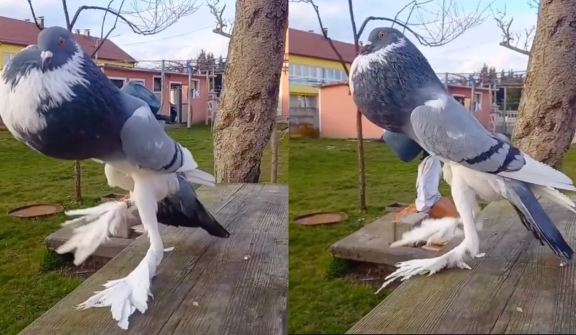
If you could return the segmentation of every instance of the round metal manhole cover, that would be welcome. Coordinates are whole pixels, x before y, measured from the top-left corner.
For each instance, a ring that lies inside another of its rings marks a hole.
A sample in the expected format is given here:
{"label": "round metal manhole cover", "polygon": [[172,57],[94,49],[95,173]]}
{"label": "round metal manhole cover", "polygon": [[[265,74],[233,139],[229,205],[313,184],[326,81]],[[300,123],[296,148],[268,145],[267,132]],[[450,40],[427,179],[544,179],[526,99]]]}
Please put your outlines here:
{"label": "round metal manhole cover", "polygon": [[344,221],[348,218],[348,214],[341,212],[314,212],[316,213],[311,213],[295,217],[293,220],[294,223],[310,226],[320,225],[335,224]]}
{"label": "round metal manhole cover", "polygon": [[29,205],[21,206],[16,208],[10,209],[7,213],[8,215],[20,218],[37,218],[51,216],[60,213],[64,210],[62,206],[57,204],[31,204]]}

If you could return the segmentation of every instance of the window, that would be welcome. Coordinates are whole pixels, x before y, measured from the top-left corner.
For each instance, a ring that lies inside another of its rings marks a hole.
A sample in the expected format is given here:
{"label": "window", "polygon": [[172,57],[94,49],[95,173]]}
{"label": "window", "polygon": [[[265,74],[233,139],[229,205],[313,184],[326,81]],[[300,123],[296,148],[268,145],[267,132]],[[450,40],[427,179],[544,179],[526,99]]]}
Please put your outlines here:
{"label": "window", "polygon": [[133,78],[128,80],[131,82],[135,82],[140,84],[144,86],[146,86],[145,84],[145,80],[143,79],[139,79]]}
{"label": "window", "polygon": [[473,111],[476,112],[482,110],[481,105],[482,97],[482,93],[480,92],[475,92],[474,95],[474,106]]}
{"label": "window", "polygon": [[313,96],[294,95],[290,95],[289,107],[292,108],[296,107],[297,108],[316,108],[317,106],[317,97]]}
{"label": "window", "polygon": [[338,82],[346,80],[346,76],[344,71],[339,69],[328,68],[311,66],[299,64],[289,64],[289,80],[291,84],[312,85],[318,85],[327,83]]}
{"label": "window", "polygon": [[5,65],[9,63],[15,55],[15,53],[9,53],[5,52],[4,54],[3,52],[3,64]]}
{"label": "window", "polygon": [[125,78],[108,77],[113,84],[119,88],[122,88],[125,82]]}
{"label": "window", "polygon": [[159,76],[154,76],[153,79],[153,92],[157,93],[162,91],[162,78]]}
{"label": "window", "polygon": [[459,102],[464,106],[465,106],[465,97],[460,95],[455,95],[453,96],[455,100]]}
{"label": "window", "polygon": [[200,80],[196,79],[192,79],[190,85],[190,93],[192,98],[196,98],[199,97],[200,91]]}

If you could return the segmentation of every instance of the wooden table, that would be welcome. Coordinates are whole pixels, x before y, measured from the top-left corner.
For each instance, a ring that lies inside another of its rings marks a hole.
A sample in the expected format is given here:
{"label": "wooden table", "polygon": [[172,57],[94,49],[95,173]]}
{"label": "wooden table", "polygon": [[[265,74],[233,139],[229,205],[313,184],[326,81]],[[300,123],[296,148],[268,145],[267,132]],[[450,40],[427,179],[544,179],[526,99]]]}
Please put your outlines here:
{"label": "wooden table", "polygon": [[[359,322],[350,329],[346,334],[572,334],[576,333],[576,264],[560,267],[560,259],[546,246],[542,246],[522,224],[509,203],[502,201],[489,205],[480,216],[485,218],[484,227],[480,233],[481,251],[487,256],[468,263],[473,270],[450,269],[431,276],[421,276],[405,281]],[[548,203],[544,207],[572,248],[576,248],[576,217],[573,213],[559,206]]]}
{"label": "wooden table", "polygon": [[161,232],[166,247],[175,247],[174,251],[165,253],[165,257],[153,282],[152,291],[156,298],[147,304],[149,308],[143,316],[137,312],[131,316],[129,331],[121,330],[111,316],[109,308],[94,308],[83,311],[74,310],[73,306],[82,302],[102,287],[107,280],[124,277],[141,261],[148,247],[148,239],[139,239],[134,242],[52,308],[22,331],[20,335],[101,335],[130,334],[147,335],[228,334],[232,335],[287,334],[288,242],[288,185],[266,184],[227,184],[211,188],[202,186],[198,191],[201,200],[222,225],[230,231],[231,237],[227,239],[218,239],[199,229],[162,227]]}

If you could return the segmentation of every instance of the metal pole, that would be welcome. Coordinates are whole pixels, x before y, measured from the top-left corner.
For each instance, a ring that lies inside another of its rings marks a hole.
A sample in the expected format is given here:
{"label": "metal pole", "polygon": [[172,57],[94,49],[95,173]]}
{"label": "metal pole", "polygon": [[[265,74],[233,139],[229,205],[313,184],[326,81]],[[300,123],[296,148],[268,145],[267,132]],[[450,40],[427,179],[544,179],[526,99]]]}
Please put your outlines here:
{"label": "metal pole", "polygon": [[503,130],[504,134],[507,134],[507,88],[508,87],[504,86],[503,109],[503,119],[504,123]]}
{"label": "metal pole", "polygon": [[191,128],[192,115],[191,114],[192,109],[191,105],[193,100],[192,99],[191,91],[192,77],[192,67],[188,65],[188,80],[187,93],[186,91],[188,104],[187,105],[187,128]]}
{"label": "metal pole", "polygon": [[165,75],[165,60],[162,60],[161,63],[161,84],[160,95],[161,93],[160,102],[160,114],[162,110],[164,105],[163,106],[164,100],[164,93]]}

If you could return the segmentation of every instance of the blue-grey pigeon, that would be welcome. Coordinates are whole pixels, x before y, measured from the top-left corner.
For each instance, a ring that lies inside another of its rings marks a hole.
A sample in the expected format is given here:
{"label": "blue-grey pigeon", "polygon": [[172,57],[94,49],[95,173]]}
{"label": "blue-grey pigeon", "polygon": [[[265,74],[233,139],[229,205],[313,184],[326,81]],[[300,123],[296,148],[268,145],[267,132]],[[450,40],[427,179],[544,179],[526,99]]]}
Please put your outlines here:
{"label": "blue-grey pigeon", "polygon": [[464,261],[467,252],[473,257],[481,257],[479,246],[479,237],[474,224],[476,203],[476,195],[488,201],[508,199],[520,217],[522,222],[542,244],[546,243],[564,262],[572,260],[573,251],[539,203],[537,197],[547,198],[573,211],[576,207],[570,199],[554,188],[576,191],[571,179],[563,173],[533,159],[500,136],[487,131],[474,116],[452,97],[434,72],[427,60],[412,42],[396,29],[386,27],[374,29],[351,66],[350,85],[354,100],[361,112],[373,123],[387,130],[404,134],[419,144],[425,151],[436,156],[445,163],[445,179],[451,186],[452,197],[461,218],[453,220],[453,224],[462,223],[465,237],[460,245],[440,257],[399,263],[397,271],[390,275],[384,286],[398,278],[404,280],[418,274],[434,273],[446,267],[470,268]]}
{"label": "blue-grey pigeon", "polygon": [[170,224],[189,227],[201,227],[214,236],[225,238],[230,235],[200,203],[190,182],[214,186],[214,176],[200,170],[190,151],[169,137],[144,101],[121,92],[78,45],[70,32],[60,26],[43,29],[38,38],[38,44],[22,50],[3,69],[0,82],[0,114],[7,128],[19,140],[38,152],[50,157],[69,160],[93,159],[104,163],[106,176],[110,186],[118,186],[130,191],[130,202],[107,203],[84,211],[86,221],[93,224],[78,228],[73,243],[64,249],[83,249],[83,259],[108,237],[108,231],[113,229],[131,214],[130,209],[135,209],[150,239],[150,248],[141,263],[125,278],[108,282],[105,289],[81,304],[80,308],[110,306],[113,317],[121,328],[127,329],[129,316],[136,310],[145,313],[152,279],[163,257],[164,251],[157,220]]}

